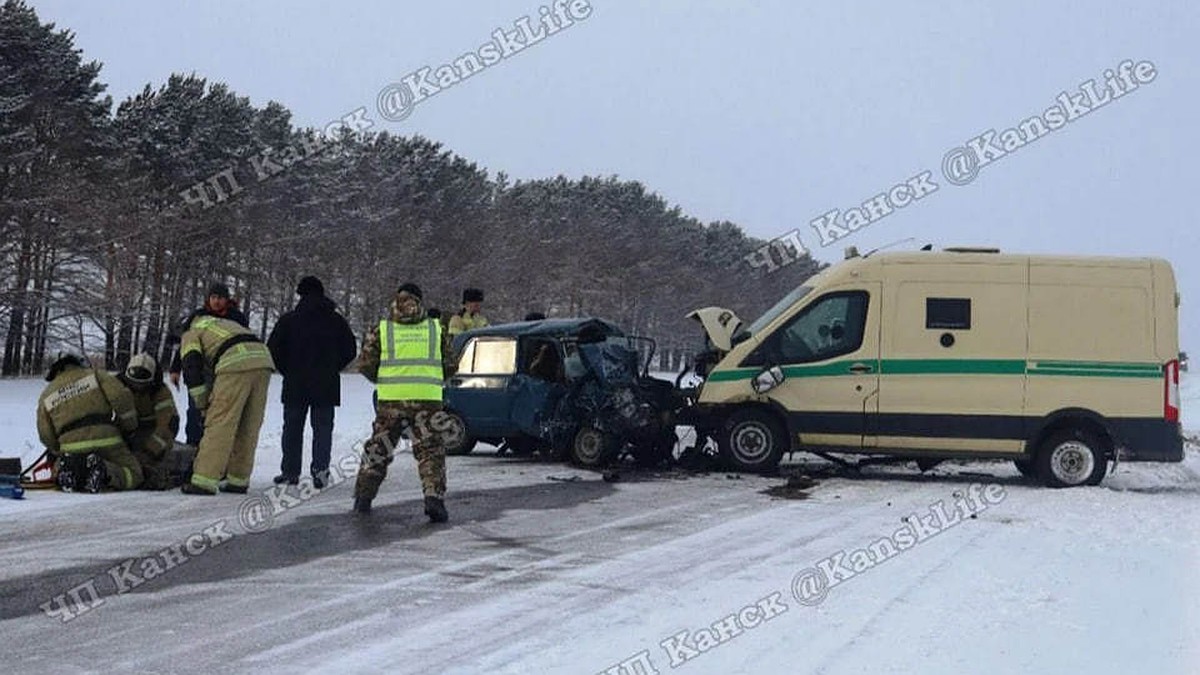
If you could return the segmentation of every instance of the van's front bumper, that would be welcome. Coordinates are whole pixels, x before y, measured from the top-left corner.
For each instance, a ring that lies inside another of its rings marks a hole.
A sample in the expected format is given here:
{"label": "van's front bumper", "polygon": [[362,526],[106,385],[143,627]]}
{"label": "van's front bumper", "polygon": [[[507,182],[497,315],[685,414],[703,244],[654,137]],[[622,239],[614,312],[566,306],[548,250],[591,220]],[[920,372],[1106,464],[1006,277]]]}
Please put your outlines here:
{"label": "van's front bumper", "polygon": [[1109,423],[1118,446],[1124,448],[1120,458],[1124,461],[1165,462],[1181,462],[1184,456],[1184,445],[1180,423],[1156,419],[1134,418],[1110,419]]}

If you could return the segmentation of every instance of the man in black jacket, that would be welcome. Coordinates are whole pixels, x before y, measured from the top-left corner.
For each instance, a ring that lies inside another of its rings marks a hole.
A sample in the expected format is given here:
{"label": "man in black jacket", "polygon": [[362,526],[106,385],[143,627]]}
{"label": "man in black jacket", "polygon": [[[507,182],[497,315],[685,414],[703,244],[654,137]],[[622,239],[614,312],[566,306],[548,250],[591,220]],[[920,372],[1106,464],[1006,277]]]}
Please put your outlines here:
{"label": "man in black jacket", "polygon": [[310,469],[317,490],[324,487],[331,456],[334,408],[340,404],[340,373],[357,355],[357,343],[345,319],[337,313],[335,303],[325,296],[322,282],[314,276],[305,276],[298,284],[296,291],[300,298],[295,308],[280,318],[268,339],[268,345],[277,369],[283,376],[282,399],[284,410],[281,474],[274,479],[275,483],[298,484],[302,464],[304,423],[311,410],[310,422],[313,430],[313,445]]}

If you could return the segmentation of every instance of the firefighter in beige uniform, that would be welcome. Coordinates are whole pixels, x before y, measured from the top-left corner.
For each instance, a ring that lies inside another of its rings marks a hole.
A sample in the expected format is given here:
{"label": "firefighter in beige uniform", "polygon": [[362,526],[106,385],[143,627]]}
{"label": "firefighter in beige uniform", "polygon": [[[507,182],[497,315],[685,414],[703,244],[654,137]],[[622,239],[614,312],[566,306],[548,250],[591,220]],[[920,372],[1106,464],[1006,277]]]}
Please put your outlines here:
{"label": "firefighter in beige uniform", "polygon": [[[218,491],[238,493],[246,493],[254,465],[255,451],[267,401],[268,384],[274,365],[268,348],[250,331],[233,320],[202,314],[192,319],[182,336],[180,350],[184,379],[191,396],[205,416],[204,433],[198,448],[191,479],[180,488],[187,494],[214,494]],[[213,374],[211,391],[205,380],[206,369]]]}
{"label": "firefighter in beige uniform", "polygon": [[173,449],[180,421],[174,399],[155,360],[151,355],[143,353],[133,356],[125,370],[118,377],[133,395],[138,416],[138,426],[129,439],[131,450],[142,468],[144,476],[142,490],[163,490],[171,487],[169,452]]}
{"label": "firefighter in beige uniform", "polygon": [[84,490],[95,493],[107,487],[117,490],[137,489],[144,478],[138,462],[129,449],[123,434],[136,430],[138,420],[133,396],[116,377],[106,372],[85,367],[80,357],[64,353],[52,364],[46,376],[49,383],[39,398],[37,410],[37,426],[40,439],[56,462],[56,481],[63,491]]}

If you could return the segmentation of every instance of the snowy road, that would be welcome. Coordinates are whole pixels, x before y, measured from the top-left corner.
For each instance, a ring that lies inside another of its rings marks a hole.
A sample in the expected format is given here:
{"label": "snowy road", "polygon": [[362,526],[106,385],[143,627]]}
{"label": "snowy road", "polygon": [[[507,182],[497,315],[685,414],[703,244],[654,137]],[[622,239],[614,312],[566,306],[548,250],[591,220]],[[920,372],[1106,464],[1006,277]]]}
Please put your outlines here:
{"label": "snowy road", "polygon": [[[939,468],[931,475],[882,467],[855,479],[807,466],[820,480],[802,499],[778,499],[762,493],[783,479],[671,473],[626,475],[616,484],[562,465],[496,458],[489,453],[450,459],[449,525],[429,526],[420,511],[417,474],[410,458],[398,459],[369,520],[350,515],[350,481],[318,493],[245,504],[244,496],[191,497],[172,492],[94,496],[41,493],[0,504],[0,630],[13,672],[233,672],[596,673],[628,661],[662,673],[827,673],[1200,672],[1200,450],[1193,447],[1181,465],[1124,465],[1100,487],[1055,491],[1024,484],[1010,466],[996,462]],[[17,444],[30,442],[33,424],[20,417],[40,382],[0,382],[0,432]],[[339,414],[335,463],[367,426],[370,390],[348,378],[346,404]],[[266,492],[278,461],[279,409],[273,402],[262,440],[251,497]],[[834,581],[822,592],[806,568]]]}

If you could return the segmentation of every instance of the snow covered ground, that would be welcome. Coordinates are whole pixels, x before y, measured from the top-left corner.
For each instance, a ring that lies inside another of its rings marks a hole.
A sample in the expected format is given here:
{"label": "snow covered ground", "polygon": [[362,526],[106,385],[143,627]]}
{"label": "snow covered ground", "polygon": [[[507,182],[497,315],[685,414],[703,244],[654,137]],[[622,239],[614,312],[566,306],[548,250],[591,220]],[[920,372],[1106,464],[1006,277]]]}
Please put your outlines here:
{"label": "snow covered ground", "polygon": [[[944,465],[927,476],[903,468],[878,468],[851,479],[797,457],[794,463],[821,481],[800,500],[764,495],[784,479],[671,472],[627,474],[616,484],[563,465],[495,457],[489,451],[449,459],[449,525],[430,526],[421,513],[419,484],[411,457],[397,459],[369,520],[349,514],[351,477],[322,492],[268,496],[279,455],[280,408],[273,392],[250,496],[187,497],[176,492],[84,495],[38,492],[0,505],[0,633],[6,640],[4,667],[12,672],[239,672],[556,673],[639,672],[724,673],[1126,673],[1197,673],[1200,664],[1200,448],[1191,446],[1184,464],[1124,464],[1099,487],[1052,491],[1024,483],[1006,462]],[[0,454],[32,460],[40,451],[31,414],[41,381],[0,381]],[[360,378],[346,378],[333,458],[348,458],[370,424],[370,390]],[[1184,382],[1185,429],[1200,430],[1200,382]]]}

